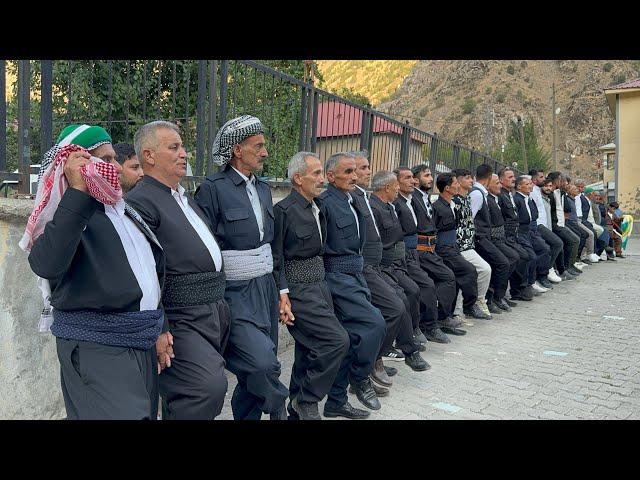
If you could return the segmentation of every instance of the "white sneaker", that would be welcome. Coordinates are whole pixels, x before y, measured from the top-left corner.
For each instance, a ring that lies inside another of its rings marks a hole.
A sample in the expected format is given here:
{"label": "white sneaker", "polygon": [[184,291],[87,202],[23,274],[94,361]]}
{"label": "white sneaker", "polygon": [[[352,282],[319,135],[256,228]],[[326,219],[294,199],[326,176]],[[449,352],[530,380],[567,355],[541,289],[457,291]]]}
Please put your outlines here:
{"label": "white sneaker", "polygon": [[488,306],[485,299],[483,298],[478,298],[476,302],[476,305],[487,315],[491,316],[491,312],[489,311]]}
{"label": "white sneaker", "polygon": [[580,271],[583,271],[583,268],[588,265],[581,262],[575,262],[573,266]]}
{"label": "white sneaker", "polygon": [[600,261],[600,257],[594,253],[588,256],[589,260],[590,260],[594,263],[598,263],[596,262]]}
{"label": "white sneaker", "polygon": [[536,292],[544,293],[548,291],[550,290],[544,287],[537,281],[532,285],[532,287]]}
{"label": "white sneaker", "polygon": [[548,274],[547,276],[548,280],[552,282],[553,283],[560,283],[562,280],[557,274],[554,269],[550,269]]}
{"label": "white sneaker", "polygon": [[602,251],[604,252],[600,255],[600,261],[605,261],[607,260],[607,256],[606,251]]}

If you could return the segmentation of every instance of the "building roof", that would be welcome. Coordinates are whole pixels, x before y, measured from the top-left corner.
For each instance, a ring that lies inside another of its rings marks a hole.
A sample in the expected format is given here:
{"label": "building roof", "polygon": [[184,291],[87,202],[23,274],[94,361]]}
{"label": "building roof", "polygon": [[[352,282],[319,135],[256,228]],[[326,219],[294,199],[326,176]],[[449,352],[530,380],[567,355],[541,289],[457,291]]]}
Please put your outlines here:
{"label": "building roof", "polygon": [[[318,108],[316,138],[323,138],[356,135],[362,134],[362,124],[363,110],[340,102],[332,101],[319,103]],[[374,116],[373,121],[373,134],[389,133],[398,135],[402,135],[402,127],[381,117]],[[422,138],[412,131],[411,138],[421,143],[427,143],[428,138]]]}
{"label": "building roof", "polygon": [[607,87],[606,88],[605,90],[612,90],[625,89],[640,88],[640,78],[637,79],[615,85]]}
{"label": "building roof", "polygon": [[611,150],[616,148],[616,146],[614,142],[607,144],[600,147],[599,146],[599,150]]}

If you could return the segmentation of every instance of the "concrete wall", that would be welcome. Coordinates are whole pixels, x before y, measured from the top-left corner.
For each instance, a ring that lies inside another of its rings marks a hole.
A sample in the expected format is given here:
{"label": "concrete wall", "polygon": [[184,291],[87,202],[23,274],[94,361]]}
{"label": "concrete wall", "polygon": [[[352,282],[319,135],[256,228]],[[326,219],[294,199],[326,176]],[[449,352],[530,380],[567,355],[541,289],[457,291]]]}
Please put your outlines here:
{"label": "concrete wall", "polygon": [[620,93],[619,117],[616,119],[619,124],[618,163],[618,179],[619,185],[616,185],[618,193],[618,200],[623,211],[633,215],[636,220],[640,219],[640,92]]}
{"label": "concrete wall", "polygon": [[[48,333],[38,333],[37,328],[42,306],[42,298],[36,284],[36,276],[31,270],[25,253],[17,245],[23,234],[28,217],[33,207],[33,200],[0,199],[0,419],[60,419],[66,417],[60,385],[59,368],[54,337]],[[293,340],[286,327],[281,325],[279,333],[279,352],[283,351],[293,345]],[[288,194],[289,189],[284,187],[273,187],[274,204]],[[283,379],[287,384],[289,379]]]}
{"label": "concrete wall", "polygon": [[65,416],[59,377],[59,368],[53,335],[38,332],[37,327],[42,307],[42,299],[36,284],[36,278],[29,266],[26,253],[17,246],[23,232],[33,204],[32,200],[15,200],[0,198],[0,405],[0,419],[59,419]]}

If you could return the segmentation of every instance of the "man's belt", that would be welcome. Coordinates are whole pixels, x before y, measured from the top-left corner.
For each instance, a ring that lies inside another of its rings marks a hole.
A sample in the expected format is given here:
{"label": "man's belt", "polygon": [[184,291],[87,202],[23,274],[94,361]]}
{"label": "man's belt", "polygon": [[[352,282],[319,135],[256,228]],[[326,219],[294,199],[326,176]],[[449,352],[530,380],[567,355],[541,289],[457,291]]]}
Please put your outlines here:
{"label": "man's belt", "polygon": [[437,240],[437,234],[427,235],[417,234],[417,242],[416,251],[426,251],[432,253],[435,251]]}
{"label": "man's belt", "polygon": [[197,273],[175,275],[167,274],[166,276],[162,301],[163,305],[167,308],[176,308],[199,305],[204,305],[214,303],[224,298],[225,285],[226,277],[224,272],[201,272]]}
{"label": "man's belt", "polygon": [[321,282],[325,279],[325,271],[323,259],[321,256],[315,256],[307,259],[287,260],[284,261],[284,271],[286,280],[290,284],[300,283],[309,284]]}
{"label": "man's belt", "polygon": [[436,240],[439,247],[451,246],[455,246],[457,243],[456,229],[444,231],[439,232]]}
{"label": "man's belt", "polygon": [[379,241],[377,242],[365,242],[362,249],[362,256],[365,264],[369,265],[378,266],[380,265],[382,257],[383,247],[382,243]]}
{"label": "man's belt", "polygon": [[416,249],[417,243],[417,237],[416,233],[411,235],[405,235],[403,240],[405,244],[406,248],[413,250]]}

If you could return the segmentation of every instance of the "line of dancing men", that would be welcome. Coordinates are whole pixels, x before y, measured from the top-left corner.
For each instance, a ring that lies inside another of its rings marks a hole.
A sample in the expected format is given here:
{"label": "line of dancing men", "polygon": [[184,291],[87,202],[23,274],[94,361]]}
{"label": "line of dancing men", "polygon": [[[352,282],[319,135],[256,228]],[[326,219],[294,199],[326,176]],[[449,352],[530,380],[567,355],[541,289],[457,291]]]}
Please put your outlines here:
{"label": "line of dancing men", "polygon": [[[319,403],[325,399],[323,416],[363,419],[382,407],[380,397],[389,396],[397,370],[388,363],[402,361],[416,373],[431,368],[421,355],[428,342],[446,343],[466,334],[464,317],[487,320],[553,288],[553,283],[577,279],[585,265],[597,262],[601,253],[613,257],[605,234],[615,227],[609,212],[602,214],[596,202],[580,193],[585,186],[557,172],[536,171],[517,177],[510,167],[494,173],[490,165],[478,165],[474,175],[464,168],[437,175],[438,200],[432,201],[433,174],[427,165],[371,173],[367,152],[339,152],[322,162],[314,152],[298,152],[290,159],[287,172],[293,191],[274,206],[269,185],[257,177],[268,157],[263,125],[257,117],[245,115],[226,122],[216,135],[211,158],[221,170],[206,177],[191,199],[179,183],[186,174],[186,154],[177,125],[160,120],[143,125],[134,136],[134,149],[111,145],[111,138],[100,126],[67,126],[46,158],[50,161],[61,144],[76,143],[87,150],[70,153],[63,170],[69,184],[53,216],[34,243],[28,259],[35,274],[48,280],[64,401],[68,419],[157,419],[160,396],[163,419],[213,419],[221,413],[228,386],[223,369],[231,370],[238,382],[230,400],[234,419],[260,419],[263,413],[274,419],[320,420]],[[91,155],[117,166],[127,194],[114,205],[104,205],[91,195],[81,171]],[[286,325],[295,342],[295,357],[288,388],[280,379],[281,367],[277,354],[279,322]],[[350,391],[366,409],[357,408],[348,401]]]}

